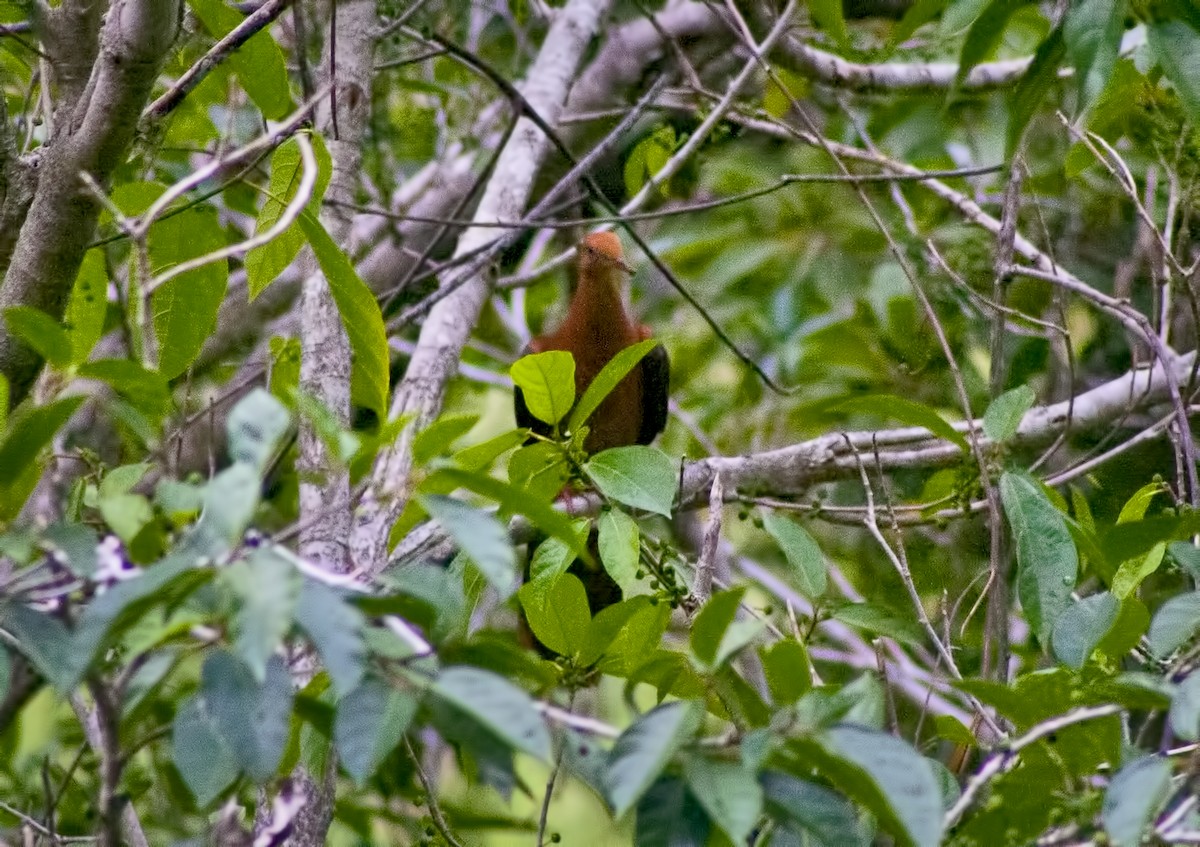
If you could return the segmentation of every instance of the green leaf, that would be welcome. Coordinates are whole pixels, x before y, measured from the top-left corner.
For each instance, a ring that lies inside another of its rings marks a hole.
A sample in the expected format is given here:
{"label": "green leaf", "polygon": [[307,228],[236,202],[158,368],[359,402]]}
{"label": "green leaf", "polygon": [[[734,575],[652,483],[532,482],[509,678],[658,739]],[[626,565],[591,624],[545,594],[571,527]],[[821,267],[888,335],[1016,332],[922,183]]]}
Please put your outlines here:
{"label": "green leaf", "polygon": [[[225,59],[239,80],[246,93],[268,120],[279,120],[288,113],[292,105],[283,53],[266,28],[254,35]],[[237,10],[216,0],[188,0],[188,4],[214,38],[220,39],[240,24],[245,18]]]}
{"label": "green leaf", "polygon": [[662,631],[646,630],[631,623],[648,608],[652,617],[656,614],[646,595],[636,595],[600,610],[589,624],[583,647],[579,652],[578,661],[585,666],[591,665],[618,645],[618,635],[628,628],[637,628],[639,632],[647,635],[646,641],[657,643]]}
{"label": "green leaf", "polygon": [[360,788],[364,787],[368,778],[372,776],[389,753],[400,743],[416,712],[418,701],[408,693],[393,688],[373,677],[368,677],[357,687],[339,700],[334,725],[334,738],[341,763]]}
{"label": "green leaf", "polygon": [[291,427],[291,418],[286,408],[266,390],[256,387],[233,407],[226,420],[229,454],[234,461],[246,463],[261,473],[265,472],[276,456]]}
{"label": "green leaf", "polygon": [[812,673],[811,664],[805,646],[794,638],[789,637],[782,640],[761,652],[764,672],[772,700],[777,707],[794,705],[812,686]]}
{"label": "green leaf", "polygon": [[1122,563],[1113,578],[1111,588],[1112,592],[1118,599],[1123,600],[1132,595],[1145,578],[1155,572],[1159,567],[1164,557],[1166,547],[1165,543],[1161,542],[1153,547],[1149,553],[1143,558],[1132,559]]}
{"label": "green leaf", "polygon": [[327,282],[348,336],[352,355],[351,391],[353,403],[374,411],[380,420],[386,419],[390,374],[390,361],[386,332],[378,303],[374,295],[358,275],[345,253],[334,243],[322,225],[305,212],[300,215],[298,222],[307,237]]}
{"label": "green leaf", "polygon": [[1147,39],[1164,74],[1174,87],[1182,103],[1193,121],[1200,121],[1200,32],[1183,20],[1175,19],[1151,22],[1147,28]]}
{"label": "green leaf", "polygon": [[585,645],[585,639],[591,619],[586,592],[582,582],[571,573],[561,574],[527,583],[519,590],[518,595],[530,628],[541,643],[562,656],[575,656]]}
{"label": "green leaf", "polygon": [[204,507],[200,518],[189,537],[188,551],[213,560],[223,557],[239,544],[256,512],[259,504],[261,481],[253,467],[244,463],[235,463],[219,473],[205,487],[203,494]]}
{"label": "green leaf", "polygon": [[1144,519],[1147,511],[1155,498],[1160,495],[1166,493],[1167,489],[1161,482],[1151,482],[1138,489],[1123,505],[1117,519],[1116,524],[1132,523]]}
{"label": "green leaf", "polygon": [[641,847],[704,847],[708,842],[710,831],[710,821],[703,808],[682,780],[672,777],[663,777],[653,784],[638,803],[636,811],[636,826],[633,843]]}
{"label": "green leaf", "polygon": [[[224,260],[209,263],[168,280],[153,292],[151,300],[154,327],[158,345],[158,369],[168,380],[186,372],[215,328],[218,310],[225,296],[228,278],[228,263]],[[154,222],[149,233],[149,253],[152,273],[156,275],[174,266],[226,247],[226,238],[218,221],[216,208],[206,204],[189,208]]]}
{"label": "green leaf", "polygon": [[684,774],[692,793],[716,824],[729,838],[733,844],[744,844],[756,825],[763,806],[763,790],[751,772],[741,764],[711,759],[693,755],[686,760]]}
{"label": "green leaf", "polygon": [[674,701],[657,707],[639,718],[622,733],[610,751],[604,781],[607,798],[615,816],[619,818],[634,806],[656,780],[672,757],[698,731],[701,714],[694,704],[682,701]]}
{"label": "green leaf", "polygon": [[455,463],[464,470],[481,471],[490,468],[497,458],[509,450],[520,446],[526,438],[526,430],[510,430],[484,442],[464,448],[456,452],[453,457]]}
{"label": "green leaf", "polygon": [[98,504],[101,515],[112,531],[117,534],[126,545],[132,545],[135,538],[154,518],[153,509],[148,499],[142,495],[128,494],[116,494],[103,497]]}
{"label": "green leaf", "polygon": [[205,710],[212,718],[215,729],[232,753],[240,768],[259,784],[275,775],[287,742],[293,693],[290,676],[282,659],[278,655],[271,658],[262,684],[257,683],[249,669],[228,652],[218,650],[209,654],[201,671],[201,692]]}
{"label": "green leaf", "polygon": [[439,522],[503,598],[510,596],[517,587],[516,556],[505,527],[492,515],[453,498],[436,495],[424,495],[418,499],[428,513]]}
{"label": "green leaf", "polygon": [[168,383],[161,373],[147,369],[136,362],[126,359],[112,358],[92,361],[83,364],[77,369],[78,376],[102,380],[138,410],[154,418],[160,418],[170,413],[174,405]]}
{"label": "green leaf", "polygon": [[103,249],[91,249],[85,254],[67,306],[64,321],[70,337],[71,347],[71,364],[76,365],[85,362],[102,334],[107,311],[108,291],[108,277]]}
{"label": "green leaf", "polygon": [[172,761],[201,810],[212,803],[238,776],[239,769],[237,761],[218,731],[214,720],[204,707],[204,699],[199,695],[189,698],[176,714],[172,729]]}
{"label": "green leaf", "polygon": [[1150,623],[1150,615],[1144,604],[1135,597],[1130,597],[1121,602],[1117,618],[1096,649],[1113,660],[1121,658],[1137,645],[1140,639],[1148,630]]}
{"label": "green leaf", "polygon": [[570,479],[570,467],[562,449],[557,445],[545,442],[536,442],[521,447],[512,454],[508,463],[508,477],[512,485],[523,491],[525,499],[547,504],[559,494]]}
{"label": "green leaf", "polygon": [[1105,793],[1102,812],[1102,818],[1112,844],[1116,847],[1137,847],[1142,841],[1142,835],[1170,793],[1172,770],[1170,762],[1163,757],[1150,755],[1137,759],[1125,765],[1112,779]]}
{"label": "green leaf", "polygon": [[960,447],[964,452],[969,451],[969,445],[965,437],[956,430],[930,407],[917,402],[893,395],[878,394],[854,397],[837,402],[832,408],[841,411],[870,414],[885,420],[895,420],[914,426],[923,427],[936,436],[944,439]]}
{"label": "green leaf", "polygon": [[1068,60],[1074,70],[1078,84],[1078,113],[1084,113],[1107,86],[1117,61],[1127,8],[1126,0],[1078,0],[1068,6],[1063,28]]}
{"label": "green leaf", "polygon": [[798,829],[812,835],[818,843],[829,845],[837,844],[846,847],[866,847],[871,842],[856,809],[843,797],[825,787],[780,772],[766,771],[761,777],[767,807],[776,819],[787,824],[788,829]]}
{"label": "green leaf", "polygon": [[534,417],[554,427],[567,415],[575,401],[575,361],[569,352],[553,350],[524,356],[511,366],[510,373],[513,382],[522,392],[526,407]]}
{"label": "green leaf", "polygon": [[40,406],[23,406],[11,418],[6,436],[0,442],[0,487],[12,484],[36,461],[42,449],[49,444],[57,432],[69,419],[84,400],[82,396],[72,396]]}
{"label": "green leaf", "polygon": [[[528,580],[534,581],[552,576],[566,571],[576,559],[576,549],[585,545],[591,522],[585,519],[580,519],[573,522],[575,531],[576,543],[571,545],[556,537],[547,538],[537,547],[530,562]],[[603,554],[603,545],[600,550]]]}
{"label": "green leaf", "polygon": [[[569,432],[574,432],[584,425],[602,402],[621,381],[638,365],[647,353],[660,343],[652,339],[648,339],[626,348],[617,353],[592,380],[571,413],[567,428]],[[574,365],[572,359],[572,379]],[[557,421],[546,421],[553,424]]]}
{"label": "green leaf", "polygon": [[1004,509],[1014,535],[1018,565],[1017,585],[1018,594],[1033,631],[1044,644],[1048,641],[1059,616],[1069,603],[1078,573],[1078,555],[1061,513],[1053,506],[1039,487],[1029,477],[1013,472],[1005,472],[999,486]]}
{"label": "green leaf", "polygon": [[802,744],[802,749],[812,754],[811,762],[821,772],[830,778],[852,798],[861,803],[902,843],[923,847],[933,847],[941,841],[943,812],[940,786],[928,760],[903,741],[885,733],[847,725],[835,727]]}
{"label": "green leaf", "polygon": [[926,23],[935,19],[947,5],[948,0],[918,0],[908,7],[900,21],[893,28],[888,41],[889,50],[908,40],[918,28]]}
{"label": "green leaf", "polygon": [[[674,128],[668,124],[659,127],[641,139],[629,154],[624,167],[623,174],[625,187],[630,196],[637,194],[650,178],[654,177],[666,163],[676,148],[677,140]],[[667,196],[669,192],[669,180],[660,186],[663,195]]]}
{"label": "green leaf", "polygon": [[527,753],[544,761],[549,761],[551,753],[550,736],[544,722],[527,694],[497,674],[473,667],[457,666],[443,670],[431,690],[440,698],[473,718],[490,731],[494,736],[513,748]]}
{"label": "green leaf", "polygon": [[1015,435],[1025,414],[1032,406],[1035,400],[1035,395],[1032,389],[1024,384],[1001,395],[993,400],[985,413],[982,424],[985,435],[993,441],[1002,442]]}
{"label": "green leaf", "polygon": [[715,665],[719,649],[723,638],[735,619],[737,611],[746,591],[746,586],[739,586],[730,590],[715,592],[700,610],[691,626],[690,643],[694,654],[705,665],[711,667]]}
{"label": "green leaf", "polygon": [[794,583],[802,594],[811,599],[821,598],[827,588],[827,570],[823,554],[815,540],[803,527],[784,515],[773,511],[763,511],[763,526],[783,551],[791,568]]}
{"label": "green leaf", "polygon": [[964,40],[959,59],[959,64],[955,87],[960,87],[972,69],[989,55],[999,43],[1013,13],[1029,2],[1029,0],[990,0],[971,25]]}
{"label": "green leaf", "polygon": [[659,449],[647,446],[630,446],[608,449],[590,458],[585,466],[585,471],[603,494],[631,507],[643,509],[670,518],[678,481],[679,465]]}
{"label": "green leaf", "polygon": [[359,685],[365,671],[365,652],[362,635],[366,620],[362,613],[332,588],[312,580],[305,580],[296,605],[295,614],[296,622],[306,633],[317,650],[339,696],[345,696]]}
{"label": "green leaf", "polygon": [[830,35],[842,50],[850,49],[850,41],[843,12],[842,0],[810,0],[809,7],[813,19],[819,27]]}
{"label": "green leaf", "polygon": [[1047,92],[1057,80],[1059,67],[1066,53],[1062,28],[1058,27],[1044,40],[1036,52],[1030,65],[1009,98],[1009,118],[1006,136],[1006,156],[1011,157],[1020,144],[1026,127]]}
{"label": "green leaf", "polygon": [[1169,712],[1169,721],[1171,729],[1178,738],[1187,741],[1197,741],[1200,737],[1200,671],[1194,671],[1179,683],[1173,696]]}
{"label": "green leaf", "polygon": [[413,444],[413,457],[415,462],[420,465],[426,464],[431,460],[447,452],[452,443],[472,429],[481,417],[477,415],[443,415],[417,434]]}
{"label": "green leaf", "polygon": [[925,642],[925,632],[911,616],[903,616],[889,609],[870,603],[845,603],[832,610],[831,617],[854,627],[888,637],[912,646],[923,646]]}
{"label": "green leaf", "polygon": [[259,684],[264,681],[268,661],[273,656],[290,628],[301,585],[300,575],[292,565],[267,547],[260,547],[252,551],[249,560],[236,562],[223,572],[239,601],[234,619],[235,651],[250,669]]}
{"label": "green leaf", "polygon": [[0,604],[0,622],[7,631],[17,639],[19,649],[46,679],[63,695],[69,694],[78,682],[81,672],[74,640],[64,624],[56,618],[14,602]]}
{"label": "green leaf", "polygon": [[1174,561],[1178,564],[1180,568],[1195,580],[1200,578],[1200,548],[1189,542],[1178,541],[1170,544],[1167,549]]}
{"label": "green leaf", "polygon": [[[280,219],[284,211],[295,197],[303,177],[304,169],[299,143],[293,137],[279,146],[271,156],[271,174],[268,196],[258,214],[255,227],[256,235],[270,230]],[[267,243],[251,249],[245,259],[249,300],[253,300],[290,265],[305,242],[305,234],[298,222],[293,222],[288,228]],[[316,182],[305,208],[313,216],[319,215],[322,200],[331,175],[332,165],[331,158],[320,135],[309,134],[318,168]]]}
{"label": "green leaf", "polygon": [[1200,627],[1200,592],[1192,592],[1169,598],[1154,614],[1148,636],[1151,651],[1156,657],[1164,658],[1192,639]]}
{"label": "green leaf", "polygon": [[640,533],[637,523],[621,510],[613,508],[603,512],[598,520],[598,547],[603,567],[624,592],[628,593],[636,583],[636,573],[640,558]]}
{"label": "green leaf", "polygon": [[1052,637],[1053,651],[1057,659],[1075,670],[1081,669],[1117,619],[1120,607],[1120,600],[1110,592],[1100,592],[1066,608],[1055,624]]}
{"label": "green leaf", "polygon": [[4,310],[4,318],[10,333],[21,340],[52,365],[58,368],[63,368],[71,364],[72,356],[72,346],[69,334],[57,320],[39,309],[29,306],[13,306]]}

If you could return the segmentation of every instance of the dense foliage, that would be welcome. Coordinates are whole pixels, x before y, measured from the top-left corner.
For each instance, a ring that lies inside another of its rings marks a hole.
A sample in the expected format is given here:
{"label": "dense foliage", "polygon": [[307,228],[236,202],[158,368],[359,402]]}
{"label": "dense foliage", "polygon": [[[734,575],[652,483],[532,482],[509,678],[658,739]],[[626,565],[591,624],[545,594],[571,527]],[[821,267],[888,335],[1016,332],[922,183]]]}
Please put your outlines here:
{"label": "dense foliage", "polygon": [[[0,2],[0,841],[47,845],[93,835],[105,844],[581,844],[932,845],[1197,843],[1200,764],[1200,492],[1194,436],[1200,267],[1200,13],[1190,0],[943,0],[781,3],[461,2],[222,3],[215,0]],[[671,421],[656,445],[585,452],[588,416],[656,342],[630,346],[577,398],[570,353],[521,354],[530,338],[561,320],[574,242],[597,225],[620,232],[631,265],[634,309],[671,353]],[[625,598],[593,615],[576,559],[613,577]],[[550,436],[513,428],[513,384]],[[556,658],[545,659],[518,638],[519,619]]]}

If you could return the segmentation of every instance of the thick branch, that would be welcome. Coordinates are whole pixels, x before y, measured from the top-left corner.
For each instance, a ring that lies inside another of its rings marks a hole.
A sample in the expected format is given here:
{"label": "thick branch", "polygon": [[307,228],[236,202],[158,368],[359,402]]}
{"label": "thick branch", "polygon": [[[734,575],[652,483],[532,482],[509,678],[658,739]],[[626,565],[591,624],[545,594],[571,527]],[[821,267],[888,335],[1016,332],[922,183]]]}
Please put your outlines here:
{"label": "thick branch", "polygon": [[[152,89],[162,58],[176,37],[180,9],[179,0],[119,0],[110,8],[101,37],[101,49],[88,84],[90,91],[69,114],[58,118],[66,123],[47,146],[41,164],[41,179],[0,291],[0,310],[17,305],[33,306],[60,318],[96,223],[100,206],[83,189],[78,175],[85,171],[103,186],[122,161],[131,142],[138,117]],[[9,378],[13,405],[26,395],[41,364],[38,355],[0,326],[0,372]]]}

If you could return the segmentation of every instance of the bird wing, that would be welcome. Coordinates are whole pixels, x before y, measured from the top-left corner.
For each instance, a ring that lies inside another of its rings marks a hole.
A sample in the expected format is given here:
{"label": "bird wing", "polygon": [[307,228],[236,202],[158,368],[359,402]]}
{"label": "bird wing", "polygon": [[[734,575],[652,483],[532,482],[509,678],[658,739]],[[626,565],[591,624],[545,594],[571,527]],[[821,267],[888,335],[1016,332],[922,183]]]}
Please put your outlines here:
{"label": "bird wing", "polygon": [[641,426],[637,443],[643,445],[650,444],[665,427],[667,421],[669,389],[669,358],[665,347],[659,344],[649,351],[641,361],[643,401]]}

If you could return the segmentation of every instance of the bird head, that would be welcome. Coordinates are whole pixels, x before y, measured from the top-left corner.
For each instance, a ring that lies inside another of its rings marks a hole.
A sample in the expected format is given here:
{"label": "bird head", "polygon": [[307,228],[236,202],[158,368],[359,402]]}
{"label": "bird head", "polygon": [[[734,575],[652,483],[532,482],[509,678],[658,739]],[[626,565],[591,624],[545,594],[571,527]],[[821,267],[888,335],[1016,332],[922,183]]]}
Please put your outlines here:
{"label": "bird head", "polygon": [[597,232],[589,235],[581,242],[579,250],[579,260],[582,271],[598,271],[616,268],[632,275],[633,271],[624,260],[620,240],[614,232]]}

